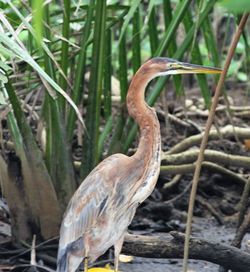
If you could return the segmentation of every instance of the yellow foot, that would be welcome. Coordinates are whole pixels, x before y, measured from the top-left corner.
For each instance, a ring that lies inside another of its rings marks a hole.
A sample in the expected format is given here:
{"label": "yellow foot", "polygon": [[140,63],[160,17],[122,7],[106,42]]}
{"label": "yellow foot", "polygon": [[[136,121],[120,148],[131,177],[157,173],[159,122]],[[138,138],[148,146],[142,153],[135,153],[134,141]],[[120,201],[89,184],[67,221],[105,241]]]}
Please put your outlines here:
{"label": "yellow foot", "polygon": [[88,268],[88,259],[87,256],[84,260],[84,272],[88,272],[89,271]]}
{"label": "yellow foot", "polygon": [[88,270],[88,272],[116,272],[114,270],[110,269],[110,267],[111,266],[107,265],[103,268],[104,267],[100,268],[102,267],[95,267]]}

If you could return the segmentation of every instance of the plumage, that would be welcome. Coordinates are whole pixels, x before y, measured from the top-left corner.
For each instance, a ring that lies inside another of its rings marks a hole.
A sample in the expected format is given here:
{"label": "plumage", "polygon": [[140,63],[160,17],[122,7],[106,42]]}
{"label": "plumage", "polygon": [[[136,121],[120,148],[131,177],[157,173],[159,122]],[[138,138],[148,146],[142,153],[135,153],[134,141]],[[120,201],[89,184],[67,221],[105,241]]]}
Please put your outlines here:
{"label": "plumage", "polygon": [[[134,216],[137,207],[142,202],[150,195],[154,188],[159,175],[161,158],[161,147],[160,126],[154,109],[149,107],[145,102],[144,97],[145,88],[150,80],[157,76],[178,73],[178,69],[185,67],[185,72],[189,69],[191,74],[199,72],[200,66],[195,66],[193,72],[190,64],[185,64],[166,58],[154,58],[142,65],[133,78],[128,91],[127,98],[127,106],[129,114],[139,124],[140,132],[139,145],[136,152],[133,156],[129,157],[122,154],[116,154],[109,157],[104,160],[87,176],[73,196],[65,213],[60,232],[60,237],[58,255],[58,261],[57,272],[75,272],[84,257],[93,262],[112,246],[115,245],[115,271],[118,272],[118,256],[121,250],[125,233]],[[211,68],[203,68],[203,71],[216,71]]]}

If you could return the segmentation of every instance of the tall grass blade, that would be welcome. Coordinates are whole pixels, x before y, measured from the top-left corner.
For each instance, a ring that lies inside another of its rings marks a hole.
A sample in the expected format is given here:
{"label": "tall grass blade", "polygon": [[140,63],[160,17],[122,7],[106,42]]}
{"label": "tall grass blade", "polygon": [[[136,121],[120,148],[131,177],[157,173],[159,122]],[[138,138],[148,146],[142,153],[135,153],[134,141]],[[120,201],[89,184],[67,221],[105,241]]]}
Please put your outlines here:
{"label": "tall grass blade", "polygon": [[107,121],[110,117],[112,113],[112,39],[111,30],[107,28],[106,33],[105,53],[105,57],[104,76],[104,88],[103,93],[104,99],[103,103],[104,113],[105,120]]}
{"label": "tall grass blade", "polygon": [[[69,60],[69,43],[68,43],[70,32],[70,18],[71,12],[70,14],[71,8],[70,10],[71,5],[71,1],[69,0],[64,0],[63,3],[63,8],[62,13],[63,11],[63,18],[62,35],[64,39],[62,40],[61,45],[61,58],[60,56],[61,62],[61,66],[63,73],[64,74],[60,74],[59,83],[59,84],[64,91],[68,90],[67,89],[67,80],[66,80],[68,72]],[[62,112],[63,116],[64,115],[65,107],[65,101],[64,97],[60,96],[59,101],[60,108]]]}
{"label": "tall grass blade", "polygon": [[141,1],[142,0],[134,0],[131,5],[126,17],[122,26],[121,32],[119,37],[118,44],[120,44],[122,40],[123,36],[124,35],[129,23],[132,18],[133,18],[134,14],[139,6]]}
{"label": "tall grass blade", "polygon": [[178,3],[173,15],[173,19],[169,25],[167,30],[164,35],[159,45],[157,50],[155,51],[154,56],[161,56],[165,51],[168,47],[170,42],[171,42],[172,38],[174,35],[177,28],[182,21],[184,16],[188,9],[188,6],[191,4],[192,0],[183,0]]}
{"label": "tall grass blade", "polygon": [[34,28],[36,35],[35,35],[37,43],[40,46],[42,42],[43,34],[43,9],[44,11],[43,2],[45,1],[41,0],[33,0],[32,3],[32,12],[33,14],[32,19],[34,27]]}
{"label": "tall grass blade", "polygon": [[[172,12],[171,1],[169,0],[163,0],[164,21],[165,25],[165,30],[167,31],[168,26],[170,25],[173,18]],[[184,87],[183,89],[182,79],[181,75],[177,75],[173,77],[173,81],[175,86],[175,88],[177,95],[180,95],[184,93]],[[176,35],[173,35],[167,50],[167,56],[171,57],[172,58],[175,52],[178,50],[176,42]]]}
{"label": "tall grass blade", "polygon": [[[198,74],[197,77],[198,81],[201,91],[203,97],[206,105],[208,107],[210,106],[211,98],[210,92],[208,87],[206,75],[202,74]],[[193,63],[202,64],[202,59],[198,44],[197,42],[193,42],[193,46],[191,54]],[[183,21],[186,32],[190,31],[189,30],[194,24],[191,13],[188,11],[185,16]],[[195,25],[195,29],[194,34],[197,33],[197,27],[198,21]],[[193,38],[196,39],[196,37]]]}
{"label": "tall grass blade", "polygon": [[[46,162],[58,196],[62,210],[64,210],[74,192],[76,187],[76,183],[74,177],[74,173],[73,164],[70,156],[69,149],[67,146],[66,133],[61,111],[59,106],[58,99],[53,99],[46,93],[45,106],[46,110],[44,115],[46,122]],[[50,57],[45,53],[44,56],[44,62],[45,70],[55,82],[56,79],[56,75],[53,63]],[[46,6],[45,11],[45,20],[47,25],[50,25],[50,14],[48,6]],[[45,28],[45,39],[51,40],[49,28]]]}
{"label": "tall grass blade", "polygon": [[140,23],[140,8],[138,7],[134,14],[133,19],[133,28],[132,47],[132,52],[133,56],[132,61],[133,71],[134,73],[138,70],[141,65],[141,41],[140,32],[141,28]]}
{"label": "tall grass blade", "polygon": [[98,162],[99,157],[98,154],[99,130],[100,122],[100,118],[101,98],[103,83],[103,76],[105,45],[106,11],[106,1],[98,0],[96,2],[95,16],[94,35],[92,57],[91,72],[89,86],[89,92],[87,104],[86,125],[89,137],[84,137],[83,155],[82,162],[81,175],[84,177],[89,173]]}
{"label": "tall grass blade", "polygon": [[[201,26],[203,36],[204,36],[206,46],[208,50],[209,54],[209,56],[208,57],[215,66],[218,67],[220,66],[220,57],[219,55],[217,46],[213,29],[210,21],[208,17],[203,23]],[[211,53],[211,57],[210,55]]]}
{"label": "tall grass blade", "polygon": [[151,13],[149,18],[148,27],[149,27],[148,31],[150,43],[151,53],[151,55],[154,55],[158,47],[159,43],[158,34],[156,18],[155,8],[152,8]]}
{"label": "tall grass blade", "polygon": [[121,139],[125,124],[125,117],[124,106],[125,104],[128,87],[127,74],[128,70],[127,65],[126,41],[126,32],[125,32],[119,44],[119,74],[120,90],[121,102],[120,109],[120,113],[118,117],[116,119],[116,124],[112,137],[108,152],[109,155],[119,152],[121,149],[121,143],[122,143]]}
{"label": "tall grass blade", "polygon": [[[73,86],[72,97],[72,99],[76,105],[79,105],[81,101],[82,95],[84,91],[84,84],[83,86],[86,64],[86,53],[88,42],[91,32],[91,24],[93,17],[95,6],[95,0],[90,0],[87,11],[87,15],[86,20],[82,34],[80,47],[81,47],[80,53],[76,61],[77,65],[76,66],[75,78]],[[72,108],[70,108],[68,113],[67,124],[67,136],[69,143],[72,139],[76,121],[76,114]]]}
{"label": "tall grass blade", "polygon": [[105,145],[105,141],[106,141],[109,135],[109,134],[112,130],[113,121],[113,117],[110,115],[108,119],[107,119],[103,130],[101,134],[100,134],[98,146],[98,155],[100,160],[102,155],[102,154],[104,150]]}

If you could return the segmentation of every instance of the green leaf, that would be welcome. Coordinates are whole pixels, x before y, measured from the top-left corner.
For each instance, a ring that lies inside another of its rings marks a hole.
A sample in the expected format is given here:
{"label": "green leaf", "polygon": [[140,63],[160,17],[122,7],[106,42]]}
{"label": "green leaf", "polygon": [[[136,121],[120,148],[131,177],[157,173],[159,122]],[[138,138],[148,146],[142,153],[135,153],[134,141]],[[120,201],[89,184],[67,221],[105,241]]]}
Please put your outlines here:
{"label": "green leaf", "polygon": [[241,81],[246,82],[248,79],[247,74],[243,72],[238,72],[237,74],[237,78]]}
{"label": "green leaf", "polygon": [[250,1],[248,0],[239,0],[235,1],[225,0],[221,2],[221,5],[229,11],[233,13],[239,14],[238,13],[250,12]]}
{"label": "green leaf", "polygon": [[[202,74],[197,74],[197,77],[198,81],[201,91],[203,97],[206,105],[209,108],[211,98],[210,95],[209,88],[207,82],[206,75]],[[195,25],[195,29],[194,34],[195,36],[196,35],[198,28],[196,28],[199,25],[193,21],[191,12],[188,10],[185,17],[183,21],[186,32],[187,33],[188,33],[191,27]],[[202,59],[201,54],[199,50],[199,47],[197,42],[194,42],[195,40],[193,40],[193,47],[192,45],[191,52],[192,62],[201,64],[202,63]],[[194,36],[194,38],[195,39],[196,37]]]}
{"label": "green leaf", "polygon": [[96,0],[96,12],[94,30],[94,38],[93,43],[92,58],[91,71],[89,85],[89,91],[87,104],[86,125],[89,137],[84,137],[84,152],[82,160],[83,162],[83,166],[81,169],[83,177],[87,176],[88,173],[95,167],[99,160],[98,148],[99,136],[100,117],[101,107],[101,96],[102,92],[104,60],[106,31],[105,32],[106,24],[106,1],[100,0]]}
{"label": "green leaf", "polygon": [[3,94],[0,89],[0,105],[7,105],[7,104],[6,102]]}
{"label": "green leaf", "polygon": [[6,77],[4,72],[0,69],[0,81],[4,83],[4,84],[8,82],[8,81],[7,77]]}
{"label": "green leaf", "polygon": [[[70,34],[70,0],[64,0],[63,3],[63,18],[62,35],[64,39],[62,40],[61,51],[61,67],[64,74],[60,74],[59,84],[63,90],[67,90],[67,81],[66,79],[68,71],[69,61],[69,42],[68,42]],[[59,99],[62,112],[64,115],[65,101],[65,100],[61,95]]]}
{"label": "green leaf", "polygon": [[[13,54],[27,63],[36,71],[37,71],[41,78],[48,82],[53,88],[63,96],[74,109],[80,121],[83,125],[85,128],[84,123],[81,114],[75,104],[66,92],[52,79],[30,55],[27,51],[20,47],[16,42],[11,39],[4,33],[0,32],[0,41],[7,49],[8,47],[7,51],[2,45],[2,48],[0,46],[0,50],[1,52],[1,48],[6,53],[8,53],[12,51],[12,56],[14,55]],[[49,90],[50,90],[48,85],[46,83],[45,86],[49,92]],[[51,95],[52,95],[51,91],[50,94]]]}
{"label": "green leaf", "polygon": [[138,8],[135,13],[133,19],[133,28],[132,47],[132,56],[133,54],[132,60],[133,72],[136,73],[136,72],[139,68],[141,64],[141,42],[140,31],[141,27],[140,22],[140,9]]}
{"label": "green leaf", "polygon": [[183,21],[183,17],[186,12],[187,12],[188,8],[192,1],[190,0],[183,0],[185,1],[180,1],[175,10],[173,14],[173,19],[169,25],[167,31],[166,31],[162,40],[158,47],[158,48],[155,52],[154,56],[161,56],[164,52],[164,50],[168,48],[169,44],[170,44],[172,39],[176,32],[176,30],[181,22]]}
{"label": "green leaf", "polygon": [[[22,22],[22,23],[27,29],[31,35],[35,39],[37,39],[35,30],[34,29],[27,19],[28,18],[24,17],[16,5],[10,0],[4,0],[4,2],[8,4],[17,16]],[[59,72],[65,77],[65,76],[61,68],[57,62],[55,58],[51,52],[48,47],[42,39],[40,42],[40,45],[46,53],[49,56],[56,66]]]}
{"label": "green leaf", "polygon": [[235,71],[238,71],[239,67],[239,65],[237,61],[233,60],[230,65],[228,71],[227,76],[229,76],[235,74]]}
{"label": "green leaf", "polygon": [[[95,5],[95,0],[91,0],[88,7],[87,14],[85,20],[85,25],[83,29],[82,34],[80,48],[81,48],[79,56],[77,60],[77,66],[75,72],[75,79],[71,97],[75,104],[78,105],[80,104],[82,98],[82,94],[84,91],[84,86],[82,78],[84,77],[86,65],[87,46],[87,42],[89,37],[91,33],[91,25],[93,17]],[[71,107],[69,110],[67,122],[67,134],[69,142],[72,139],[76,121],[76,115],[73,109]]]}
{"label": "green leaf", "polygon": [[6,64],[2,61],[0,59],[0,69],[1,67],[4,71],[8,71],[11,70],[11,67]]}
{"label": "green leaf", "polygon": [[[6,83],[8,82],[8,78],[6,77],[5,72],[9,71],[11,69],[10,66],[9,66],[2,61],[0,59],[0,81],[5,84]],[[1,105],[1,101],[0,103]]]}
{"label": "green leaf", "polygon": [[122,28],[118,43],[119,44],[121,43],[123,36],[130,21],[133,17],[141,1],[142,0],[134,0],[132,5],[131,6],[124,22]]}
{"label": "green leaf", "polygon": [[236,48],[236,52],[239,54],[243,54],[245,51],[245,45],[243,41],[241,41],[243,40],[239,41]]}
{"label": "green leaf", "polygon": [[43,0],[33,0],[32,3],[32,9],[33,17],[32,19],[34,27],[36,34],[36,36],[35,36],[38,43],[38,45],[42,45],[41,44],[43,36]]}

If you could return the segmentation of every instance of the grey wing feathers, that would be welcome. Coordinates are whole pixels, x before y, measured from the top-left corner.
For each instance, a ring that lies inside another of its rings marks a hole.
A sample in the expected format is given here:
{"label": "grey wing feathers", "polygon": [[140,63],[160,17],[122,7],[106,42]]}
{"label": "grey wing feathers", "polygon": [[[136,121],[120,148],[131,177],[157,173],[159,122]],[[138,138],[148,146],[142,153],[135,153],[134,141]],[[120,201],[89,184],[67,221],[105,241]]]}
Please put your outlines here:
{"label": "grey wing feathers", "polygon": [[[90,229],[94,226],[98,217],[105,211],[106,211],[112,207],[117,207],[123,204],[125,194],[128,196],[133,194],[134,189],[133,188],[135,182],[141,175],[140,171],[128,171],[126,167],[129,167],[130,162],[128,157],[122,154],[116,154],[107,158],[98,165],[83,182],[72,198],[65,213],[60,232],[60,242],[59,246],[60,250],[65,249],[68,245],[82,237]],[[119,175],[117,175],[117,171],[119,171]]]}
{"label": "grey wing feathers", "polygon": [[103,182],[103,176],[101,176],[99,172],[95,171],[88,176],[76,192],[72,198],[66,211],[64,219],[62,223],[60,234],[60,249],[64,248],[71,243],[82,237],[85,232],[94,225],[96,220],[98,216],[103,210],[107,201],[110,192],[105,187],[105,182]]}

